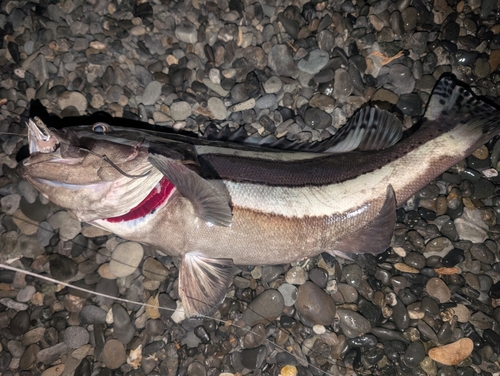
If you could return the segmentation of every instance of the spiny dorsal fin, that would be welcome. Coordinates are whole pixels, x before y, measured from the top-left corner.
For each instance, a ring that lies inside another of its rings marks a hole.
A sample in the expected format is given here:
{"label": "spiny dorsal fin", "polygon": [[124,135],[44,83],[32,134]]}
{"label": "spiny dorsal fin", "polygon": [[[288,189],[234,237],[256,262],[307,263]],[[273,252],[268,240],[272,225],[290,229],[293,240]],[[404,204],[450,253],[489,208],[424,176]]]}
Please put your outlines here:
{"label": "spiny dorsal fin", "polygon": [[213,123],[206,128],[203,137],[211,140],[228,141],[283,150],[325,153],[342,153],[354,150],[378,150],[388,148],[397,142],[402,137],[402,124],[396,116],[384,110],[372,107],[364,107],[352,119],[333,136],[320,142],[302,143],[295,141],[291,141],[284,137],[279,139],[272,135],[263,137],[257,133],[248,136],[244,128],[240,127],[234,132],[227,125],[219,131]]}
{"label": "spiny dorsal fin", "polygon": [[492,112],[499,111],[492,106],[479,99],[468,89],[460,85],[458,80],[453,76],[443,76],[437,83],[433,91],[426,111],[424,116],[429,120],[435,120],[441,116],[447,116],[453,113],[470,114],[473,116],[484,116]]}
{"label": "spiny dorsal fin", "polygon": [[193,206],[196,216],[207,222],[221,226],[230,226],[232,222],[232,212],[229,203],[216,190],[211,184],[196,173],[185,166],[180,162],[158,154],[150,154],[148,158],[149,162],[164,174],[167,178],[185,198],[189,200]]}
{"label": "spiny dorsal fin", "polygon": [[396,116],[384,110],[372,107],[365,107],[355,114],[355,116],[330,139],[325,141],[325,145],[329,143],[332,145],[324,152],[333,153],[341,153],[356,150],[364,151],[385,149],[395,144],[402,137],[402,124]]}

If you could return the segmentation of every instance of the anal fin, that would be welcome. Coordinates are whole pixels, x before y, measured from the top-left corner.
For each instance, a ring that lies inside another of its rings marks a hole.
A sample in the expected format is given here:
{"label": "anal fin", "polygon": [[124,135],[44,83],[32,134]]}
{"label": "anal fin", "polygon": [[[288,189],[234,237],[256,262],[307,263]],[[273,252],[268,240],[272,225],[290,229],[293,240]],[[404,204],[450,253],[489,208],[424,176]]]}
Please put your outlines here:
{"label": "anal fin", "polygon": [[396,221],[396,200],[394,190],[390,184],[387,188],[386,198],[380,211],[372,222],[338,241],[335,246],[335,250],[329,253],[339,255],[353,253],[368,253],[377,254],[386,250],[390,244]]}
{"label": "anal fin", "polygon": [[189,253],[182,257],[179,278],[179,293],[187,316],[212,315],[215,311],[226,295],[227,289],[232,279],[233,269],[233,260],[225,258],[209,258],[197,253]]}

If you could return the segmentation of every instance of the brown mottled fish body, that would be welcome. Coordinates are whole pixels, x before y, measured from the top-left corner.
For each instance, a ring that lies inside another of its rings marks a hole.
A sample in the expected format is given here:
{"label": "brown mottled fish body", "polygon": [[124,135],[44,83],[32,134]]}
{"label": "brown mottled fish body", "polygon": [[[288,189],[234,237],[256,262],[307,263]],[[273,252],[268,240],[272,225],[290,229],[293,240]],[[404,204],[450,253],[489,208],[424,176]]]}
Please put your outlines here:
{"label": "brown mottled fish body", "polygon": [[[18,168],[19,173],[56,204],[71,210],[82,220],[107,229],[124,238],[150,244],[171,255],[181,257],[180,292],[187,312],[192,315],[211,312],[224,295],[233,264],[280,264],[304,259],[322,252],[340,253],[381,252],[388,248],[396,219],[395,209],[428,183],[490,139],[500,130],[499,110],[479,100],[449,77],[444,77],[436,86],[420,128],[411,136],[392,146],[393,135],[383,134],[384,141],[372,141],[382,132],[365,127],[376,110],[364,111],[344,134],[339,135],[333,146],[322,153],[295,152],[228,144],[219,141],[189,140],[179,137],[168,140],[158,134],[113,127],[103,132],[81,127],[65,133],[46,130],[40,133],[52,133],[61,149],[59,157],[53,157],[51,148],[36,152]],[[160,190],[161,180],[166,178],[173,186],[167,199],[149,213],[133,220],[113,221],[144,202],[153,190]],[[331,154],[356,148],[365,150],[339,154]],[[37,135],[44,140],[44,149],[50,142],[50,137]],[[380,145],[391,146],[378,151]]]}

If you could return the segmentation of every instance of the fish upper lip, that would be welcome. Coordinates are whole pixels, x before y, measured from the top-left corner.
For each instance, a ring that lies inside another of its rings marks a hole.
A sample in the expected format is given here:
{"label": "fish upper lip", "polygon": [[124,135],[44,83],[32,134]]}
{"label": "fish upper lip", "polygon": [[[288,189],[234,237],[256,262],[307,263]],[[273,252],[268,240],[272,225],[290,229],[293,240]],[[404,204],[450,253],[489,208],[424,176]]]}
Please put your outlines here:
{"label": "fish upper lip", "polygon": [[59,146],[59,141],[55,135],[43,122],[40,118],[36,117],[32,119],[30,118],[27,123],[28,131],[28,135],[30,154],[41,153],[51,153],[55,151]]}

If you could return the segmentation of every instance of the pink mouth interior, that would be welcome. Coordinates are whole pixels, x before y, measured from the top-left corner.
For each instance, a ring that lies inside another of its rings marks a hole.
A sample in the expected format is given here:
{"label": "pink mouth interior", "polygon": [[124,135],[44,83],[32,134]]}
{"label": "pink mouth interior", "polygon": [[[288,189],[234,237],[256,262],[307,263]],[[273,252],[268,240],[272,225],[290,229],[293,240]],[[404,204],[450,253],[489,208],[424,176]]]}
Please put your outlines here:
{"label": "pink mouth interior", "polygon": [[153,189],[144,200],[126,214],[120,216],[108,218],[104,219],[107,221],[113,223],[128,221],[137,219],[145,216],[149,214],[164,203],[168,199],[172,192],[175,187],[170,181],[165,178],[162,178],[159,183],[159,188],[158,186]]}

